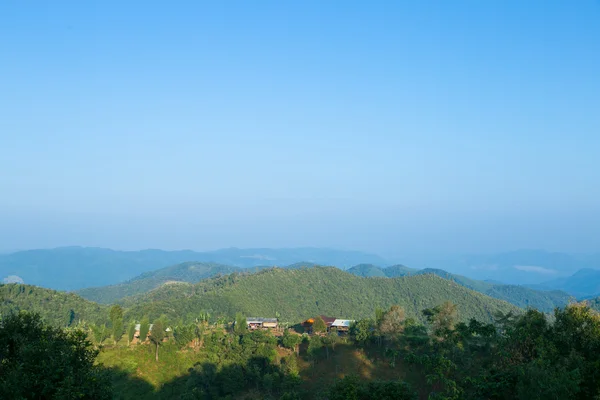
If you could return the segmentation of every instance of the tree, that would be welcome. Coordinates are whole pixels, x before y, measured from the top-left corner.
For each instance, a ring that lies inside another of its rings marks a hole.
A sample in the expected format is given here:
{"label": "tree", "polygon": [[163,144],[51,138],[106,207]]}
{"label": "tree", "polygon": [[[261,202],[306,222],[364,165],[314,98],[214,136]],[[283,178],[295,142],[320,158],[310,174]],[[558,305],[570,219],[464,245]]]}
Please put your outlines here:
{"label": "tree", "polygon": [[287,348],[292,349],[298,354],[299,343],[300,344],[302,340],[301,336],[295,334],[291,334],[288,329],[286,329],[282,337],[282,342],[283,346]]}
{"label": "tree", "polygon": [[78,329],[65,330],[45,325],[38,314],[23,313],[17,314],[8,314],[0,322],[0,398],[9,399],[49,399],[53,398],[68,399],[112,399],[112,383],[97,365],[93,365],[98,352],[93,350],[84,332]]}
{"label": "tree", "polygon": [[356,342],[360,344],[365,344],[372,336],[374,329],[374,321],[370,319],[362,319],[351,324],[349,331],[350,335],[354,340]]}
{"label": "tree", "polygon": [[319,333],[326,332],[327,328],[326,324],[323,319],[319,316],[314,319],[313,327],[312,325],[313,331],[315,333]]}
{"label": "tree", "polygon": [[322,338],[322,342],[325,347],[326,351],[326,356],[328,360],[329,358],[329,346],[332,346],[331,347],[334,352],[335,348],[335,344],[339,343],[340,339],[340,338],[337,333],[338,332],[330,332],[330,333],[326,335]]}
{"label": "tree", "polygon": [[95,344],[99,346],[101,346],[105,339],[106,340],[109,336],[109,331],[105,324],[100,325],[96,325],[92,324],[91,326],[90,324],[90,329],[92,332],[93,339]]}
{"label": "tree", "polygon": [[133,340],[135,336],[136,328],[136,324],[135,322],[131,322],[128,329],[128,334],[127,339],[128,337],[128,347],[130,344]]}
{"label": "tree", "polygon": [[188,345],[194,340],[196,336],[195,331],[198,327],[194,324],[189,325],[185,325],[177,326],[174,329],[173,335],[176,343],[178,344],[181,349]]}
{"label": "tree", "polygon": [[382,334],[389,340],[396,338],[404,330],[405,312],[403,308],[397,305],[393,305],[383,316],[379,325],[379,329]]}
{"label": "tree", "polygon": [[150,326],[149,319],[146,315],[140,322],[139,338],[140,342],[141,343],[145,342],[147,338],[149,331]]}
{"label": "tree", "polygon": [[162,342],[165,337],[165,328],[163,323],[160,319],[155,321],[150,332],[149,338],[151,342],[155,344],[156,348],[155,358],[158,363],[158,359],[159,361],[158,355],[158,351],[159,347],[162,343]]}
{"label": "tree", "polygon": [[116,345],[123,335],[123,329],[124,331],[123,322],[123,309],[118,305],[114,305],[110,311],[110,317],[112,324],[112,335],[115,345]]}
{"label": "tree", "polygon": [[237,313],[235,319],[234,328],[234,332],[239,335],[245,334],[248,330],[247,326],[246,317],[241,313]]}
{"label": "tree", "polygon": [[423,310],[423,314],[427,319],[431,326],[434,334],[439,337],[443,337],[453,330],[458,317],[457,312],[457,306],[449,301],[430,309]]}
{"label": "tree", "polygon": [[208,325],[208,323],[210,319],[210,315],[208,312],[204,311],[200,312],[198,319],[197,317],[197,322],[203,325]]}
{"label": "tree", "polygon": [[310,338],[309,345],[307,351],[308,355],[312,358],[316,358],[320,350],[323,346],[323,343],[320,336],[313,336]]}

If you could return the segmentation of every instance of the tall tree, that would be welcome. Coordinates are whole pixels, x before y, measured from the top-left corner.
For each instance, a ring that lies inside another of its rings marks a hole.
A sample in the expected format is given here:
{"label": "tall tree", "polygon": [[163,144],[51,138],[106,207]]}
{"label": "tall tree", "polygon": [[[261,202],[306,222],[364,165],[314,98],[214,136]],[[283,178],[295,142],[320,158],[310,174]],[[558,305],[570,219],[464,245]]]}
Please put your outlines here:
{"label": "tall tree", "polygon": [[140,325],[139,338],[140,343],[144,343],[146,341],[149,331],[150,327],[149,318],[146,316],[140,321]]}
{"label": "tall tree", "polygon": [[401,334],[404,329],[404,323],[406,318],[404,309],[397,305],[393,305],[383,316],[379,325],[379,329],[381,333],[384,337],[389,340],[393,340]]}
{"label": "tall tree", "polygon": [[319,316],[314,319],[313,327],[312,325],[313,331],[315,333],[322,333],[327,331],[327,326],[323,319]]}
{"label": "tall tree", "polygon": [[112,325],[112,335],[115,346],[122,337],[124,332],[123,317],[123,309],[118,305],[114,305],[110,311],[110,318]]}
{"label": "tall tree", "polygon": [[128,329],[128,337],[127,335],[128,342],[128,346],[130,345],[133,340],[135,336],[136,329],[136,325],[135,321],[133,322],[131,322]]}
{"label": "tall tree", "polygon": [[450,301],[446,301],[440,305],[430,309],[423,310],[423,314],[427,319],[431,326],[434,335],[441,337],[445,336],[452,330],[453,330],[458,318],[457,306]]}
{"label": "tall tree", "polygon": [[286,329],[282,337],[282,342],[283,346],[287,348],[292,349],[298,354],[298,348],[303,338],[299,335],[290,333],[288,329]]}
{"label": "tall tree", "polygon": [[246,317],[241,313],[237,313],[236,315],[234,327],[234,332],[239,335],[246,333],[247,333],[248,329],[247,326]]}
{"label": "tall tree", "polygon": [[165,337],[165,329],[163,321],[159,320],[154,321],[149,337],[150,341],[156,346],[155,358],[158,363],[159,358],[158,353],[159,355],[159,347],[162,343],[162,342]]}

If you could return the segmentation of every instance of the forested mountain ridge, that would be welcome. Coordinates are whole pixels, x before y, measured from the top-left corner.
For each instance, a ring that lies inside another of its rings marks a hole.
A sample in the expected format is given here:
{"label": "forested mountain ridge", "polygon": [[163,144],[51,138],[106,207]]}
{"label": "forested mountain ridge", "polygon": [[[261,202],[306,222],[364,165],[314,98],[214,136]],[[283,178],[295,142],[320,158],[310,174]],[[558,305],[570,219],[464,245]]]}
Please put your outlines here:
{"label": "forested mountain ridge", "polygon": [[238,311],[248,315],[273,316],[277,314],[285,321],[296,323],[315,315],[325,314],[343,318],[358,319],[372,315],[376,307],[389,307],[395,303],[405,307],[407,315],[419,319],[421,310],[449,301],[457,303],[461,320],[476,318],[489,322],[495,312],[519,312],[518,308],[506,302],[492,298],[431,274],[396,278],[361,278],[332,267],[314,267],[294,270],[274,268],[249,275],[233,274],[203,281],[194,285],[164,285],[146,294],[125,299],[123,303],[129,315],[148,315],[155,318],[163,314],[171,318],[193,319],[203,309],[214,315],[233,317]]}
{"label": "forested mountain ridge", "polygon": [[[574,298],[566,292],[558,290],[538,290],[523,286],[502,284],[488,282],[471,279],[461,275],[453,274],[441,269],[428,268],[420,270],[412,270],[407,267],[401,266],[400,273],[404,273],[404,276],[413,276],[427,274],[433,274],[452,281],[458,284],[497,299],[504,300],[519,307],[532,307],[544,312],[549,312],[558,307],[563,307],[569,303]],[[359,276],[374,277],[379,277],[393,275],[387,273],[388,269],[394,267],[382,268],[372,265],[360,265],[347,270],[349,272]]]}
{"label": "forested mountain ridge", "polygon": [[67,327],[76,325],[83,322],[102,323],[106,321],[108,313],[108,307],[84,299],[77,295],[24,284],[0,284],[0,316],[21,311],[26,311],[39,313],[47,323],[57,327]]}
{"label": "forested mountain ridge", "polygon": [[[413,269],[402,265],[396,265],[385,268],[378,267],[372,264],[359,264],[346,271],[352,274],[364,277],[394,277],[433,274],[455,282],[468,288],[501,300],[505,300],[519,307],[533,307],[545,312],[551,311],[556,307],[561,307],[569,303],[572,297],[562,291],[552,291],[536,290],[521,286],[500,284],[475,280],[439,269],[428,268],[420,270]],[[170,282],[179,282],[196,283],[204,279],[235,272],[243,274],[254,273],[266,269],[273,268],[268,266],[260,266],[242,269],[231,266],[213,263],[188,262],[144,273],[124,283],[109,286],[83,289],[76,293],[87,299],[104,304],[109,304],[120,301],[125,297],[142,294]],[[299,262],[294,264],[282,267],[286,269],[302,269],[316,267],[316,263],[306,262]]]}
{"label": "forested mountain ridge", "polygon": [[104,304],[111,304],[125,297],[147,292],[162,285],[173,281],[178,282],[183,282],[196,283],[203,279],[214,277],[219,275],[228,274],[239,270],[239,268],[215,263],[207,263],[187,262],[149,272],[144,273],[128,281],[115,285],[82,289],[75,293],[89,300]]}

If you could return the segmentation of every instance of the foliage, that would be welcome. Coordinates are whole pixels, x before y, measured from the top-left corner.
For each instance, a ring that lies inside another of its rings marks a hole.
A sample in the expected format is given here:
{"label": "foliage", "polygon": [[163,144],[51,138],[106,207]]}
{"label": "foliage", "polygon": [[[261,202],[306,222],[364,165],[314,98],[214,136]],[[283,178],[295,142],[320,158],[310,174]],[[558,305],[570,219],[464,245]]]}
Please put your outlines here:
{"label": "foliage", "polygon": [[400,334],[401,334],[404,328],[405,312],[403,308],[394,304],[383,316],[379,325],[379,331],[382,335],[388,339],[394,339]]}
{"label": "foliage", "polygon": [[130,344],[133,340],[135,336],[136,330],[136,324],[135,322],[131,322],[128,328],[127,336],[128,344]]}
{"label": "foliage", "polygon": [[110,383],[94,363],[97,353],[91,349],[85,334],[80,330],[67,331],[44,324],[38,314],[20,313],[6,315],[0,322],[0,398],[11,399],[41,399],[45,398],[70,399],[112,399]]}
{"label": "foliage", "polygon": [[156,351],[156,361],[158,362],[159,347],[162,343],[163,339],[165,339],[165,329],[166,329],[162,320],[158,319],[154,323],[150,332],[149,338],[151,342],[155,345]]}
{"label": "foliage", "polygon": [[71,327],[88,323],[100,324],[108,322],[108,308],[86,300],[72,293],[66,293],[24,284],[5,284],[0,286],[0,316],[21,311],[26,311],[39,314],[45,323],[58,327]]}
{"label": "foliage", "polygon": [[197,328],[195,324],[189,324],[187,325],[176,326],[174,329],[173,335],[176,342],[180,348],[184,348],[192,342],[193,342],[196,337],[196,330]]}
{"label": "foliage", "polygon": [[411,389],[409,385],[404,382],[396,381],[379,381],[363,382],[358,376],[351,375],[345,377],[334,385],[328,392],[327,399],[330,400],[417,400],[417,394]]}
{"label": "foliage", "polygon": [[204,279],[239,271],[239,268],[231,266],[213,263],[187,262],[144,273],[125,282],[114,285],[81,289],[77,293],[86,299],[104,304],[108,304],[116,302],[128,296],[145,293],[163,285],[177,284],[196,283]]}
{"label": "foliage", "polygon": [[146,339],[148,335],[150,328],[150,324],[148,316],[144,316],[141,320],[140,322],[139,337],[140,342],[144,342]]}
{"label": "foliage", "polygon": [[248,330],[246,317],[241,313],[236,313],[234,328],[235,333],[239,335],[241,335],[247,332]]}
{"label": "foliage", "polygon": [[122,307],[118,305],[114,305],[110,311],[110,318],[112,326],[112,335],[115,345],[120,341],[122,337],[124,332],[123,317],[123,311]]}
{"label": "foliage", "polygon": [[290,332],[287,328],[281,338],[281,342],[284,347],[294,350],[296,352],[298,352],[298,347],[302,341],[302,337],[299,335],[290,333]]}
{"label": "foliage", "polygon": [[433,275],[424,275],[395,278],[360,278],[334,268],[315,267],[295,270],[271,269],[250,275],[233,274],[200,282],[195,285],[167,285],[139,297],[130,298],[124,303],[128,308],[125,315],[129,318],[138,318],[142,315],[149,315],[152,319],[166,313],[173,320],[181,319],[185,322],[193,322],[197,317],[198,310],[205,310],[216,316],[224,316],[231,320],[238,311],[246,315],[269,317],[280,311],[282,320],[298,322],[317,315],[331,315],[351,319],[359,319],[371,316],[376,305],[388,308],[395,304],[404,308],[407,317],[425,320],[420,311],[440,304],[448,299],[458,305],[460,320],[467,321],[472,318],[491,323],[493,314],[498,311],[507,312],[511,311],[518,312],[517,308],[505,302],[493,299]]}
{"label": "foliage", "polygon": [[327,328],[327,326],[321,316],[316,316],[318,317],[314,318],[314,322],[312,326],[312,329],[314,333],[321,333],[326,332]]}
{"label": "foliage", "polygon": [[106,325],[107,324],[95,325],[93,324],[89,327],[91,332],[94,343],[98,345],[102,345],[104,341],[110,337],[110,331]]}

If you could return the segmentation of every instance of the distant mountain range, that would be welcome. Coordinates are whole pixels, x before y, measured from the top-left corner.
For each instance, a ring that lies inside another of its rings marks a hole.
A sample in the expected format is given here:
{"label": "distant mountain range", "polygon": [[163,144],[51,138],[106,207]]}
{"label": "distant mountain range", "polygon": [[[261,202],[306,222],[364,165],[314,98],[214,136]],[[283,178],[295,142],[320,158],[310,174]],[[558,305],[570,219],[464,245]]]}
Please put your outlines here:
{"label": "distant mountain range", "polygon": [[555,289],[567,292],[579,298],[597,297],[600,293],[600,270],[590,269],[586,268],[578,271],[571,276],[554,279],[541,284],[529,285],[528,286],[535,289],[548,290]]}
{"label": "distant mountain range", "polygon": [[315,248],[267,249],[243,249],[231,248],[208,252],[148,250],[136,251],[118,251],[101,248],[75,247],[20,251],[15,253],[0,255],[0,279],[10,276],[21,278],[25,283],[60,290],[75,290],[90,287],[116,284],[133,278],[143,273],[189,261],[214,263],[243,268],[266,266],[288,265],[301,261],[305,261],[325,265],[335,265],[341,268],[347,268],[358,263],[387,264],[384,259],[376,255],[355,251],[349,251]]}
{"label": "distant mountain range", "polygon": [[471,255],[460,257],[446,257],[436,266],[442,266],[446,269],[477,279],[493,280],[515,284],[537,284],[558,278],[570,276],[579,270],[587,268],[600,269],[600,254],[584,255],[576,255],[538,250],[519,250],[511,252],[485,255]]}
{"label": "distant mountain range", "polygon": [[[246,269],[251,268],[260,269],[275,266],[286,266],[291,269],[298,261],[304,265],[329,265],[344,269],[353,268],[352,273],[362,276],[396,277],[413,273],[418,270],[398,264],[383,268],[394,263],[377,255],[363,252],[316,248],[305,248],[271,249],[266,248],[246,249],[230,248],[207,252],[150,250],[134,251],[118,251],[102,248],[64,247],[54,249],[21,251],[9,254],[0,254],[0,282],[21,282],[61,290],[74,290],[111,285],[119,286],[123,283],[135,279],[146,283],[136,282],[140,289],[132,292],[138,293],[142,288],[156,286],[150,282],[160,282],[173,272],[161,277],[139,277],[146,273],[187,262],[210,264]],[[462,276],[462,282],[466,279],[497,283],[527,285],[532,288],[564,290],[575,296],[590,296],[598,293],[600,279],[594,278],[594,270],[600,270],[600,255],[573,255],[533,250],[521,250],[507,253],[456,257],[451,256],[414,263],[421,266],[419,270],[440,269]],[[216,269],[205,273],[197,273],[193,281],[216,274]],[[227,273],[232,270],[228,269],[219,273]],[[576,273],[582,269],[587,272]]]}

